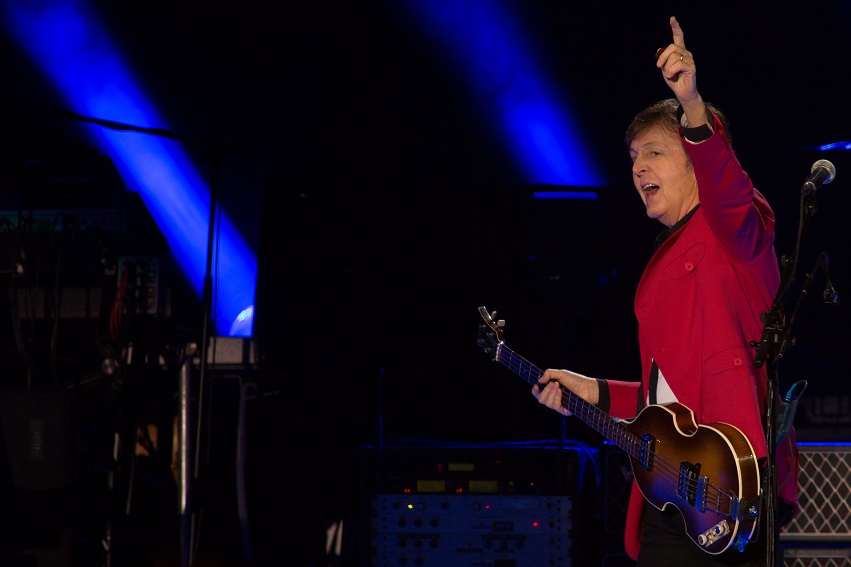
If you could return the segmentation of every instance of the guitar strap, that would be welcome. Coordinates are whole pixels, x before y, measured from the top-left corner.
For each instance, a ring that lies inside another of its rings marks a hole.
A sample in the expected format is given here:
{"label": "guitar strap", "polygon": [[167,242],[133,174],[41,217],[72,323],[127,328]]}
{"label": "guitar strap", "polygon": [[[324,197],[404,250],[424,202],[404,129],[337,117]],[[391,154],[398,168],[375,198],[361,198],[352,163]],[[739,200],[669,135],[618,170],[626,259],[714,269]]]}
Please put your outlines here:
{"label": "guitar strap", "polygon": [[643,383],[639,385],[637,403],[636,414],[640,413],[643,409],[649,405],[655,405],[657,402],[657,395],[659,376],[659,369],[654,359],[652,362],[649,377],[648,391],[646,399],[643,389]]}
{"label": "guitar strap", "polygon": [[657,405],[657,394],[659,378],[659,369],[655,361],[653,359],[649,377],[649,384],[648,399],[649,405]]}

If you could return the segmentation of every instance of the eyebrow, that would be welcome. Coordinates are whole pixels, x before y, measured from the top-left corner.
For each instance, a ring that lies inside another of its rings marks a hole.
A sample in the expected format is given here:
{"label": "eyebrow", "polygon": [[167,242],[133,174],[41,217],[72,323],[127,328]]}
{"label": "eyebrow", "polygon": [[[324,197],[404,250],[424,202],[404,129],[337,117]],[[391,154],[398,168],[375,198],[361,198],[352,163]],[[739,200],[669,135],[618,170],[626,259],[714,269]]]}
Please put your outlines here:
{"label": "eyebrow", "polygon": [[666,145],[659,141],[649,141],[642,144],[636,149],[630,148],[629,151],[630,154],[639,152],[638,151],[654,147],[663,147]]}

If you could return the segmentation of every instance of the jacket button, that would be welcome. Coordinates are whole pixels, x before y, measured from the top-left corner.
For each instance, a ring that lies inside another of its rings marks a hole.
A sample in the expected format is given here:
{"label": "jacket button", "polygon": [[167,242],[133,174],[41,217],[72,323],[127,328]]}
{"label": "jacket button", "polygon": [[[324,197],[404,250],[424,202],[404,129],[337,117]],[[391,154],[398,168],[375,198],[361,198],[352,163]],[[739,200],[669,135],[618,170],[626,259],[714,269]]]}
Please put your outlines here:
{"label": "jacket button", "polygon": [[689,272],[693,271],[694,269],[694,264],[691,262],[686,262],[684,266],[685,270]]}
{"label": "jacket button", "polygon": [[737,357],[736,356],[733,360],[733,364],[736,366],[741,366],[743,362],[741,358]]}

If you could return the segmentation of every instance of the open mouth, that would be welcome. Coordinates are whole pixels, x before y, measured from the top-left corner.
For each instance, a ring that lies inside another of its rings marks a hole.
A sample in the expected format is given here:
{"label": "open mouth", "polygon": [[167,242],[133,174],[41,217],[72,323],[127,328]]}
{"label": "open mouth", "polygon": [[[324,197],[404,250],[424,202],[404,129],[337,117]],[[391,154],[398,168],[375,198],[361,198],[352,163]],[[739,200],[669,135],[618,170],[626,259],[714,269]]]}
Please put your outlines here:
{"label": "open mouth", "polygon": [[653,196],[658,191],[659,187],[658,185],[651,183],[646,184],[642,185],[642,190],[647,197]]}

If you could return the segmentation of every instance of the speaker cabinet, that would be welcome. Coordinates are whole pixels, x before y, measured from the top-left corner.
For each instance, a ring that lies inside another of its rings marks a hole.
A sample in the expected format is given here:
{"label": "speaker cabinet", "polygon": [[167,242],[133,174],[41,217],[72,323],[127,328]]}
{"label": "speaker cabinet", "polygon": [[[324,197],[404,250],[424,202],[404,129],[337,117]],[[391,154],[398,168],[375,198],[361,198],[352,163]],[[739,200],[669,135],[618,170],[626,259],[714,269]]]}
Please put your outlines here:
{"label": "speaker cabinet", "polygon": [[781,539],[789,545],[794,542],[844,542],[851,543],[851,443],[814,444],[806,443],[799,443],[799,512],[781,531]]}
{"label": "speaker cabinet", "polygon": [[846,567],[851,564],[851,547],[840,547],[821,545],[823,546],[816,546],[786,547],[784,554],[784,567]]}

